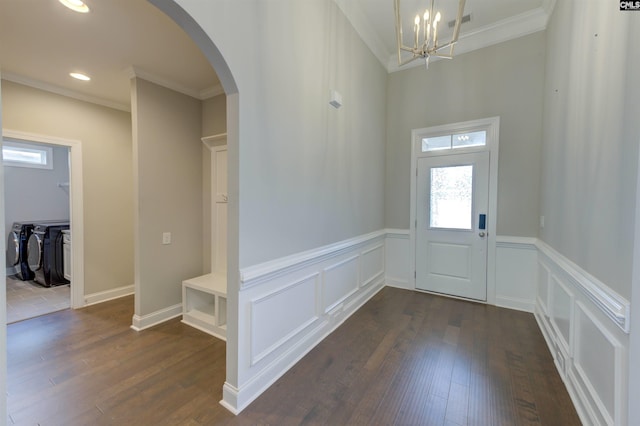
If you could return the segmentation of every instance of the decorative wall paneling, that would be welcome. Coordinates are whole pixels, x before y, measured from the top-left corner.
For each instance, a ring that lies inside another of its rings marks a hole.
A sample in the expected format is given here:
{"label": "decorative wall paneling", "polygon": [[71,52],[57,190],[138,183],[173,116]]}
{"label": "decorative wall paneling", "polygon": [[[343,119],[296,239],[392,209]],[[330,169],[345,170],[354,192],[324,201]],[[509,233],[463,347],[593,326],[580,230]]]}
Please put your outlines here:
{"label": "decorative wall paneling", "polygon": [[537,279],[538,283],[535,307],[535,315],[552,354],[557,368],[584,424],[603,425],[628,425],[627,417],[628,337],[630,303],[607,286],[541,241],[537,241],[538,255]]}
{"label": "decorative wall paneling", "polygon": [[239,388],[235,388],[226,383],[223,390],[223,405],[241,410],[246,406],[385,285],[385,231],[382,230],[338,243],[246,268],[240,270],[239,317]]}
{"label": "decorative wall paneling", "polygon": [[410,257],[411,253],[410,248],[409,230],[397,229],[387,229],[385,241],[385,263],[386,285],[399,288],[410,289],[414,288],[411,278],[411,266]]}

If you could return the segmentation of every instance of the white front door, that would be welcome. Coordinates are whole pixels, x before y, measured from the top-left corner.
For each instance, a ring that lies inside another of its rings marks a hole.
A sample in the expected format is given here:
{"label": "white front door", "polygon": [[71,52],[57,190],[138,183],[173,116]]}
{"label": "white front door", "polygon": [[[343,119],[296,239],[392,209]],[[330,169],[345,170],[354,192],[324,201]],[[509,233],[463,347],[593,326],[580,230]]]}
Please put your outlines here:
{"label": "white front door", "polygon": [[429,291],[478,300],[487,301],[487,236],[489,188],[489,151],[481,152],[423,157],[418,159],[416,202],[416,288]]}

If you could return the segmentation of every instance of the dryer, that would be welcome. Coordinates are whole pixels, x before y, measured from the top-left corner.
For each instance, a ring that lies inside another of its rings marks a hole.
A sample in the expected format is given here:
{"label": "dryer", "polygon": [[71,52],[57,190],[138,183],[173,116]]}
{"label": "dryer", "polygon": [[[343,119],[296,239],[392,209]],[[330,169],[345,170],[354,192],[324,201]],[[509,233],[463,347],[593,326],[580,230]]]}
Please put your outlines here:
{"label": "dryer", "polygon": [[6,250],[6,266],[9,268],[17,267],[17,277],[22,280],[29,280],[33,279],[34,275],[33,271],[28,267],[27,242],[32,232],[34,226],[33,222],[14,222],[11,230],[8,236]]}
{"label": "dryer", "polygon": [[70,283],[64,276],[63,253],[63,237],[62,230],[70,229],[69,222],[65,223],[45,223],[35,224],[31,235],[28,241],[28,263],[31,270],[34,271],[34,281],[44,286],[48,287]]}

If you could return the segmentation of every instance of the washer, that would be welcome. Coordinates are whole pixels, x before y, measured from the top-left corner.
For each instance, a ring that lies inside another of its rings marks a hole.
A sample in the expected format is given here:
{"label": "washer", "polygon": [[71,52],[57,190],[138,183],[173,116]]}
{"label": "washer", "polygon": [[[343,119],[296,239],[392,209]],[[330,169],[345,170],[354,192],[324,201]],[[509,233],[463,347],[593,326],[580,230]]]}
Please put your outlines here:
{"label": "washer", "polygon": [[69,222],[65,223],[45,223],[35,224],[31,235],[28,241],[28,264],[30,268],[34,273],[34,281],[46,287],[70,283],[64,276],[63,255],[63,237],[62,230],[70,229]]}
{"label": "washer", "polygon": [[27,242],[32,232],[34,226],[33,222],[14,222],[11,230],[8,236],[7,243],[6,264],[8,268],[17,267],[17,277],[22,280],[33,280],[34,274],[28,265]]}

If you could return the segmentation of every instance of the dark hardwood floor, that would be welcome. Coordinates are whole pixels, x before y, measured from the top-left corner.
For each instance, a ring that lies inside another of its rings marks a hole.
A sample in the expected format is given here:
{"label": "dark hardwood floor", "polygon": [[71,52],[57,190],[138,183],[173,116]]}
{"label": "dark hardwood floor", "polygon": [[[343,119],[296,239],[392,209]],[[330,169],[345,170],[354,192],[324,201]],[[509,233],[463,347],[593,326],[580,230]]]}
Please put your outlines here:
{"label": "dark hardwood floor", "polygon": [[75,311],[65,311],[8,325],[8,424],[33,425],[299,425],[576,425],[580,423],[532,314],[393,288],[385,288],[235,418],[218,404],[225,375],[225,344],[175,320],[139,333],[129,329],[133,312],[133,299],[128,297]]}

